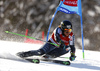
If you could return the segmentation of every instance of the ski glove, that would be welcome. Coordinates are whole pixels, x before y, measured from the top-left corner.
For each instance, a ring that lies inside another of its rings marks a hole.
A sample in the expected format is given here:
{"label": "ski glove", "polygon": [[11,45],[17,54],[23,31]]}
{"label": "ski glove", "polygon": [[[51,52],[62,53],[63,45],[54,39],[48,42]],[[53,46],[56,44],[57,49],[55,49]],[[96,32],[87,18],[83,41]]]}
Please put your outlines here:
{"label": "ski glove", "polygon": [[76,53],[71,53],[70,60],[70,61],[74,61],[76,57],[75,54]]}
{"label": "ski glove", "polygon": [[58,43],[60,43],[60,46],[59,47],[63,49],[65,46],[64,42],[62,40]]}

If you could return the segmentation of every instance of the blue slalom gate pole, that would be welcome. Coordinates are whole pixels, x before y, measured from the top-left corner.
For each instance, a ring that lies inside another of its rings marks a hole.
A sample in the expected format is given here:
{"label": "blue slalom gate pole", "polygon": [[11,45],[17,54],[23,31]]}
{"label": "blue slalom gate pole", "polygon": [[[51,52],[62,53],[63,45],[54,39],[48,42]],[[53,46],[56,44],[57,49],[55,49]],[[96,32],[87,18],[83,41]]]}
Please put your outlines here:
{"label": "blue slalom gate pole", "polygon": [[81,23],[81,31],[82,43],[82,47],[83,59],[85,58],[84,53],[84,41],[83,30],[83,26],[82,15],[82,11],[81,4],[81,0],[79,0],[78,4],[79,6],[79,12]]}
{"label": "blue slalom gate pole", "polygon": [[81,22],[81,31],[82,43],[82,48],[83,56],[83,60],[85,58],[84,53],[84,41],[83,30],[83,25],[82,20],[82,16],[80,16]]}
{"label": "blue slalom gate pole", "polygon": [[49,35],[50,30],[54,19],[56,15],[59,10],[59,9],[65,0],[64,0],[59,4],[59,8],[58,6],[54,14],[50,23],[49,28],[47,33],[47,37],[46,41],[48,41]]}
{"label": "blue slalom gate pole", "polygon": [[57,9],[54,14],[50,23],[49,28],[47,33],[47,37],[46,41],[48,41],[49,35],[50,30],[53,22],[54,18],[55,17],[57,12],[59,11]]}

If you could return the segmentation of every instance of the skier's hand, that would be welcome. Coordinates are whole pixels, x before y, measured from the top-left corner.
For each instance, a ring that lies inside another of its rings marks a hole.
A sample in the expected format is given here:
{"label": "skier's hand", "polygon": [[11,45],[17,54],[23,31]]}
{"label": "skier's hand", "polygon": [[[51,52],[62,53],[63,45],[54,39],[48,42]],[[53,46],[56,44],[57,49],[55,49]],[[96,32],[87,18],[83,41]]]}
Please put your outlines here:
{"label": "skier's hand", "polygon": [[76,57],[75,54],[76,53],[71,53],[70,60],[70,61],[74,61]]}
{"label": "skier's hand", "polygon": [[60,48],[64,48],[65,46],[64,42],[61,40],[60,43],[60,47],[59,45]]}

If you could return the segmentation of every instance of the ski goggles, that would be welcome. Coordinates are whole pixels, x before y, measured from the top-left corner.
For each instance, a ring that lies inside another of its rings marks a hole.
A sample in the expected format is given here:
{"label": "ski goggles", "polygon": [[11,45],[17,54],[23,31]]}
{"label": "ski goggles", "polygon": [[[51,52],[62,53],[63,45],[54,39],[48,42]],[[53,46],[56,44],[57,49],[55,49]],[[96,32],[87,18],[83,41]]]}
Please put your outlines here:
{"label": "ski goggles", "polygon": [[64,31],[72,32],[71,31],[73,30],[71,29],[64,29]]}

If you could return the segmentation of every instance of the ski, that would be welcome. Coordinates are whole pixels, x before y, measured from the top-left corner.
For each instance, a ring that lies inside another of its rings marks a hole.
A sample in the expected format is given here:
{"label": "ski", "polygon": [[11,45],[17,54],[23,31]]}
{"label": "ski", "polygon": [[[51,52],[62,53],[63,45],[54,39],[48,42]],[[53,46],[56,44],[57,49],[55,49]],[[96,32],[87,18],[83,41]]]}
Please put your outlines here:
{"label": "ski", "polygon": [[33,58],[23,58],[20,56],[19,55],[19,54],[16,55],[23,59],[32,63],[34,63],[39,64],[41,60],[42,61],[50,62],[54,63],[66,65],[70,65],[71,64],[70,61],[55,60],[54,58],[51,57],[53,56],[48,55],[38,56],[37,55],[35,59],[35,57]]}
{"label": "ski", "polygon": [[49,60],[45,59],[27,59],[29,58],[25,59],[26,60],[33,63],[39,64],[41,60],[42,61],[43,61],[55,63],[65,65],[70,65],[71,64],[70,61],[66,61],[58,60],[51,60],[47,59]]}
{"label": "ski", "polygon": [[70,65],[71,64],[70,61],[65,61],[57,60],[53,60],[52,62],[65,65]]}
{"label": "ski", "polygon": [[44,61],[51,62],[64,65],[70,65],[71,64],[70,61],[65,61],[59,60],[55,60],[47,59],[49,60],[45,59],[41,59],[40,61]]}
{"label": "ski", "polygon": [[29,58],[25,59],[26,60],[33,63],[39,64],[40,62],[40,60],[38,59],[27,59]]}

